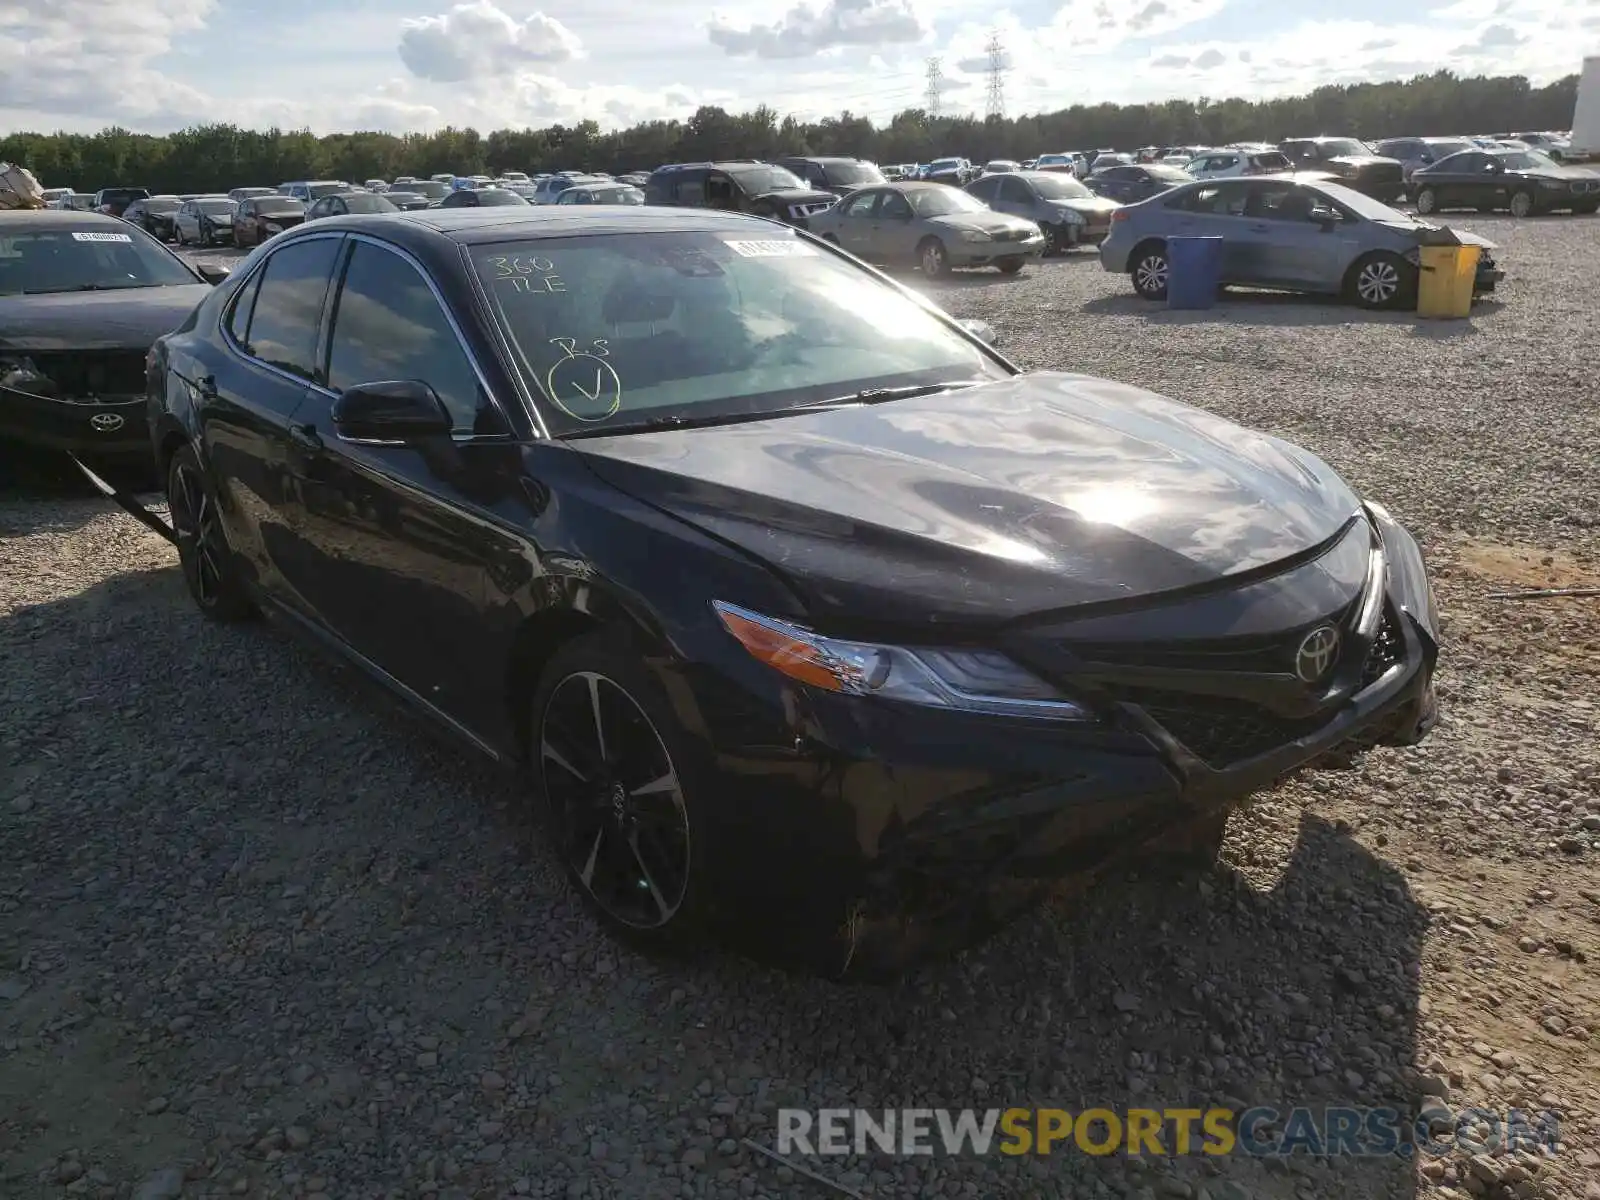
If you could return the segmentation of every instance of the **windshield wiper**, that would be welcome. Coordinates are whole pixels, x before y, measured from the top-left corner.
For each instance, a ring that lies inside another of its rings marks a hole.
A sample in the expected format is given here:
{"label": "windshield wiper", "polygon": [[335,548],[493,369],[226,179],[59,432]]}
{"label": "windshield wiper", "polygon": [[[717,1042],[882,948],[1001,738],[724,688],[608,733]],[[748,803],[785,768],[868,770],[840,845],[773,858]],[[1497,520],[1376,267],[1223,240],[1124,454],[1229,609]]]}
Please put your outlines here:
{"label": "windshield wiper", "polygon": [[979,380],[961,380],[929,384],[865,389],[821,401],[780,409],[742,413],[696,416],[662,416],[574,431],[561,435],[564,441],[621,434],[684,429],[755,422],[840,408],[874,404],[974,386]]}

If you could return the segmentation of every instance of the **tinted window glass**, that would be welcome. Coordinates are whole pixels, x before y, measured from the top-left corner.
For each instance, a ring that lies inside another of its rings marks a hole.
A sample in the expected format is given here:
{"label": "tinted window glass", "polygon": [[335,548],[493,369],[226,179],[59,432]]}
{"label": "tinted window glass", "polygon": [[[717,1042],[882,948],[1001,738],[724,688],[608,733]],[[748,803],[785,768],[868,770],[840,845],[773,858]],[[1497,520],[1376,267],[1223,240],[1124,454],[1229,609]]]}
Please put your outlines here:
{"label": "tinted window glass", "polygon": [[318,380],[314,365],[318,324],[329,281],[341,242],[334,237],[298,241],[275,252],[265,265],[244,343],[251,354],[263,361],[306,378]]}
{"label": "tinted window glass", "polygon": [[879,215],[889,218],[908,219],[914,216],[905,196],[897,192],[889,192],[884,194],[879,209]]}
{"label": "tinted window glass", "polygon": [[780,226],[725,234],[686,232],[548,238],[472,248],[472,257],[533,388],[543,395],[545,415],[559,431],[632,421],[663,414],[769,411],[852,393],[863,388],[1001,377],[1002,369],[918,302],[882,285],[847,260],[808,245]]}
{"label": "tinted window glass", "polygon": [[493,413],[484,403],[476,375],[441,307],[420,272],[399,256],[365,242],[356,242],[348,265],[334,318],[330,343],[329,386],[338,391],[359,383],[392,380],[421,380],[432,386],[451,413],[457,432],[497,432],[496,425],[480,425],[480,412]]}
{"label": "tinted window glass", "polygon": [[98,225],[76,230],[42,229],[19,229],[8,235],[0,228],[0,294],[48,294],[196,284],[197,279],[186,267],[135,225],[109,230]]}
{"label": "tinted window glass", "polygon": [[242,346],[247,346],[247,335],[253,307],[263,273],[258,270],[240,290],[233,302],[227,317],[227,327],[234,339]]}
{"label": "tinted window glass", "polygon": [[995,199],[999,181],[996,177],[981,178],[968,186],[967,190],[969,194],[987,203]]}
{"label": "tinted window glass", "polygon": [[844,209],[843,215],[850,217],[864,217],[869,216],[881,193],[867,191],[850,199]]}
{"label": "tinted window glass", "polygon": [[690,205],[703,205],[706,200],[706,191],[703,178],[696,177],[683,179],[677,182],[675,189],[675,196],[678,203]]}
{"label": "tinted window glass", "polygon": [[[504,189],[485,189],[477,193],[478,201],[480,206],[523,206],[526,202],[514,192]],[[388,206],[391,211],[393,206]]]}

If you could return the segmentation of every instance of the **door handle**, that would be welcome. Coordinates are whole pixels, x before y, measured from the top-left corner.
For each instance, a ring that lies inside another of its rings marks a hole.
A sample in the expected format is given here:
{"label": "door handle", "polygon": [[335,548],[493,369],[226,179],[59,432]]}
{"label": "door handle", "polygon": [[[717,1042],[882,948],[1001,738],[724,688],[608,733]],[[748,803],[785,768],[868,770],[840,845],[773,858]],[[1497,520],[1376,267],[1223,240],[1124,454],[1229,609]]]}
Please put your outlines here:
{"label": "door handle", "polygon": [[288,429],[290,440],[303,450],[315,452],[323,449],[323,441],[315,426],[308,423],[292,424]]}

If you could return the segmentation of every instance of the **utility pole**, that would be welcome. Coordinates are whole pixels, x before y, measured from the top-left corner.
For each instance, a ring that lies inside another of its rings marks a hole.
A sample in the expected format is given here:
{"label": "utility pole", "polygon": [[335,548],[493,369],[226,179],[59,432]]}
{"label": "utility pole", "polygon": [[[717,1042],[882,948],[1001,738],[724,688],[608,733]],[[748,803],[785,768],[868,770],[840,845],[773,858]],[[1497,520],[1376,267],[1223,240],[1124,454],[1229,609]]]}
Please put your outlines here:
{"label": "utility pole", "polygon": [[998,30],[991,33],[986,48],[988,62],[987,77],[986,118],[991,120],[1005,118],[1004,92],[1004,80],[1007,69],[1006,54]]}
{"label": "utility pole", "polygon": [[930,118],[940,117],[941,99],[943,87],[942,60],[936,56],[926,59],[926,86],[925,107]]}

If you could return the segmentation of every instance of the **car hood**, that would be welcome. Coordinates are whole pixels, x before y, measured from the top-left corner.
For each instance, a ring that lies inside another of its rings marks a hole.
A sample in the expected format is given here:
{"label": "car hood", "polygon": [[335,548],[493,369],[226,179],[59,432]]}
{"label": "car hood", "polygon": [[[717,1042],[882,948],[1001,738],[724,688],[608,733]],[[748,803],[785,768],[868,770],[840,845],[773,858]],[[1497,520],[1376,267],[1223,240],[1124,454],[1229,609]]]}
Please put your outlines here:
{"label": "car hood", "polygon": [[815,615],[944,626],[990,623],[1092,603],[1116,602],[1208,584],[1294,556],[1330,538],[1359,510],[1358,500],[1329,466],[1285,442],[1138,389],[1092,377],[1050,372],[1022,375],[937,395],[741,424],[574,441],[600,477],[762,560],[789,580]]}
{"label": "car hood", "polygon": [[927,218],[927,224],[958,229],[977,229],[992,234],[1015,229],[1020,227],[1031,229],[1035,227],[1034,221],[995,212],[967,212],[949,214]]}
{"label": "car hood", "polygon": [[0,351],[95,349],[147,349],[159,337],[175,329],[212,290],[208,284],[198,282],[192,285],[125,289],[99,292],[78,292],[33,296],[0,296]]}
{"label": "car hood", "polygon": [[1455,244],[1476,246],[1486,249],[1499,249],[1498,244],[1480,235],[1464,230],[1421,221],[1401,219],[1377,222],[1381,226],[1403,233],[1414,234],[1421,245],[1442,245]]}
{"label": "car hood", "polygon": [[832,192],[806,188],[802,189],[783,189],[760,193],[752,197],[754,199],[776,201],[786,205],[820,203],[831,203],[840,198]]}
{"label": "car hood", "polygon": [[1091,196],[1049,201],[1049,204],[1067,208],[1087,216],[1104,216],[1121,207],[1120,203],[1105,197]]}
{"label": "car hood", "polygon": [[1326,160],[1327,162],[1347,165],[1359,170],[1368,169],[1379,166],[1392,165],[1398,167],[1402,166],[1400,160],[1390,157],[1375,155],[1347,155],[1343,156],[1335,156]]}
{"label": "car hood", "polygon": [[1567,180],[1591,180],[1600,179],[1600,173],[1590,169],[1576,167],[1550,166],[1512,172],[1527,177],[1549,178]]}

